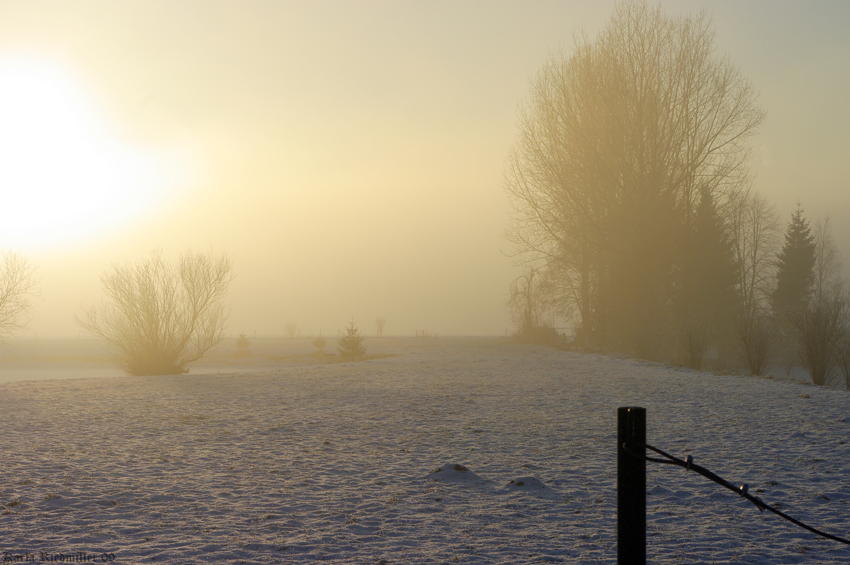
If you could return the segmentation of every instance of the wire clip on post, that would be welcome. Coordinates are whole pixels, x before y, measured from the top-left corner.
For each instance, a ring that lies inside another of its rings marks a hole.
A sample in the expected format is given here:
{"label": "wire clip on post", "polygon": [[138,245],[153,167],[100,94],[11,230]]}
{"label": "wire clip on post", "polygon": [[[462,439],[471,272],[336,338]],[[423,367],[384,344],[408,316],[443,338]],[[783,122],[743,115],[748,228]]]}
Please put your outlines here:
{"label": "wire clip on post", "polygon": [[617,488],[617,565],[645,565],[646,559],[646,409],[639,407],[619,407],[618,411]]}

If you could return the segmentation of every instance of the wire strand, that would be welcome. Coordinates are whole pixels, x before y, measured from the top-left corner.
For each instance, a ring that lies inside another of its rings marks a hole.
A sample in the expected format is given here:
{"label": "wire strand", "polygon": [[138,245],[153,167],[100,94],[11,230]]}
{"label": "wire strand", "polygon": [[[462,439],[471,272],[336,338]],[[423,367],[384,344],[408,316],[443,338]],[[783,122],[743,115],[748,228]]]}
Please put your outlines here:
{"label": "wire strand", "polygon": [[706,468],[694,463],[690,455],[686,461],[673,456],[653,446],[646,444],[633,444],[634,446],[648,449],[664,457],[664,459],[649,457],[635,453],[623,443],[622,449],[630,455],[650,462],[676,465],[695,472],[732,491],[751,502],[761,511],[767,510],[808,531],[823,537],[842,543],[850,545],[850,540],[829,534],[812,527],[770,506],[759,498],[748,493],[748,485],[736,486]]}

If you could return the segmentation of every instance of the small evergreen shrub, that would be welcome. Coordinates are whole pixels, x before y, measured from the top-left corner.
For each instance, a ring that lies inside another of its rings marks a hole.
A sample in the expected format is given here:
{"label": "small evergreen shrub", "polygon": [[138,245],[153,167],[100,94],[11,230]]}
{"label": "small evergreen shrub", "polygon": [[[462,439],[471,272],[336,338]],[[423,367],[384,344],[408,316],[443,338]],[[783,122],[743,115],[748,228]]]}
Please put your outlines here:
{"label": "small evergreen shrub", "polygon": [[241,333],[236,340],[236,344],[237,350],[233,356],[239,358],[247,357],[251,355],[250,349],[249,349],[251,341],[245,333]]}
{"label": "small evergreen shrub", "polygon": [[313,339],[312,343],[322,355],[324,352],[327,342],[326,338],[322,336],[321,331],[320,331],[317,337]]}
{"label": "small evergreen shrub", "polygon": [[236,340],[236,345],[237,349],[243,350],[247,350],[250,346],[250,340],[245,333],[241,333]]}
{"label": "small evergreen shrub", "polygon": [[345,334],[338,341],[338,351],[342,359],[346,361],[352,361],[360,358],[365,355],[366,349],[362,344],[364,337],[360,335],[355,323],[352,320]]}

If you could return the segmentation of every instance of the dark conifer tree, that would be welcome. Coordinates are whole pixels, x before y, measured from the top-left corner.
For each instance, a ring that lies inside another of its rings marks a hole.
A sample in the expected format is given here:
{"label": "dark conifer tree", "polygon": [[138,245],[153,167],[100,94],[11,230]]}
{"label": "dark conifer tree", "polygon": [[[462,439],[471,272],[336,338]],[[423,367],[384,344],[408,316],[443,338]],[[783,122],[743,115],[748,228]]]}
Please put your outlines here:
{"label": "dark conifer tree", "polygon": [[683,331],[685,360],[688,365],[698,369],[709,346],[718,343],[731,327],[732,317],[737,298],[736,287],[737,282],[734,255],[725,225],[718,213],[711,193],[703,190],[690,228],[681,265],[679,289],[679,313]]}
{"label": "dark conifer tree", "polygon": [[777,272],[777,284],[773,296],[773,303],[774,311],[784,317],[792,312],[801,310],[807,306],[811,295],[814,278],[815,250],[815,240],[808,221],[803,217],[803,210],[798,203],[787,230],[783,248],[778,257]]}
{"label": "dark conifer tree", "polygon": [[704,309],[714,313],[715,317],[722,318],[724,322],[730,317],[737,300],[737,280],[733,248],[724,223],[718,212],[711,193],[706,191],[701,194],[700,204],[697,209],[694,222],[694,229],[696,237],[695,254],[697,261],[695,268],[696,282]]}

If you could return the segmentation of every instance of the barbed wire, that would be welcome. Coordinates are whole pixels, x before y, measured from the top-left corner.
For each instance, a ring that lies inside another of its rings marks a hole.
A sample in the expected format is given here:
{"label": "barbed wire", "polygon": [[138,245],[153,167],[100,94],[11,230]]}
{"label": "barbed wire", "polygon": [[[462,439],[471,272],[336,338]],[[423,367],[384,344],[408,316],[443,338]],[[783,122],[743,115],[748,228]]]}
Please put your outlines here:
{"label": "barbed wire", "polygon": [[842,543],[850,545],[850,540],[829,534],[812,527],[784,513],[769,505],[759,498],[748,493],[748,484],[737,486],[702,466],[695,464],[690,454],[685,461],[648,444],[632,444],[636,447],[643,447],[663,456],[665,459],[643,456],[628,449],[626,444],[622,444],[624,451],[630,455],[650,462],[675,465],[695,472],[732,491],[751,502],[761,511],[767,510],[804,529],[820,536]]}

